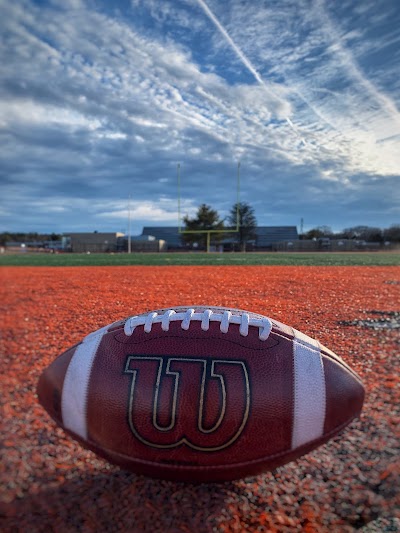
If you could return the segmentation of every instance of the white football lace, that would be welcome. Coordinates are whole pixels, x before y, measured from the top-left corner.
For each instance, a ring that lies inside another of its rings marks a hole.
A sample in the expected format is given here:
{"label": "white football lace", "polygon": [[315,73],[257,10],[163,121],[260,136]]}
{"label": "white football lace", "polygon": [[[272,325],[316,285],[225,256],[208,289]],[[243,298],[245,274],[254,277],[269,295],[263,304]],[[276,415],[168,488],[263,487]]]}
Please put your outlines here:
{"label": "white football lace", "polygon": [[208,331],[211,322],[220,322],[220,331],[227,334],[230,324],[236,324],[240,326],[239,331],[242,336],[247,336],[249,331],[249,326],[254,326],[259,328],[259,339],[264,341],[268,338],[272,328],[272,322],[267,318],[255,318],[246,313],[239,315],[232,314],[230,311],[226,311],[218,313],[208,309],[202,312],[195,312],[195,309],[189,309],[184,312],[177,312],[171,309],[162,314],[153,312],[146,315],[134,316],[127,319],[124,327],[124,331],[127,336],[131,336],[137,326],[143,326],[146,333],[151,332],[152,324],[161,323],[162,331],[168,331],[170,322],[177,321],[182,321],[181,326],[183,330],[188,330],[192,321],[201,321],[201,330]]}

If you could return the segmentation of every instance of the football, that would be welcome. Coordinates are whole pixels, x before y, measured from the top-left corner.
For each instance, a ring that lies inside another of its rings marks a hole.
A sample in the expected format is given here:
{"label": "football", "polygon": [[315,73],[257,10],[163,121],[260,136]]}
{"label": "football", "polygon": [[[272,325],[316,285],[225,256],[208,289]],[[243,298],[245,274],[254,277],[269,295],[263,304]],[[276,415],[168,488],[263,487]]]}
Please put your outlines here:
{"label": "football", "polygon": [[195,482],[225,481],[257,474],[292,461],[318,447],[343,430],[361,411],[364,399],[364,388],[359,377],[341,358],[318,342],[293,328],[259,314],[235,309],[193,306],[165,309],[134,316],[99,329],[65,352],[43,371],[38,384],[38,399],[54,421],[83,445],[110,462],[133,472],[159,478]]}

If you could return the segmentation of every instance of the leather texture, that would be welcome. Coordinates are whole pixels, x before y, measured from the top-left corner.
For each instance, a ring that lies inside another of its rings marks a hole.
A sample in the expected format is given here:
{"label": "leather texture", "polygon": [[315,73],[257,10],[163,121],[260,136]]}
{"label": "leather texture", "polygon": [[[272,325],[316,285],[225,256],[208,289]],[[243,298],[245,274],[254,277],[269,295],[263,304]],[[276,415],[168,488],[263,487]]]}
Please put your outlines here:
{"label": "leather texture", "polygon": [[[322,434],[292,450],[294,415],[294,367],[293,344],[295,334],[292,328],[274,321],[271,333],[266,341],[260,341],[257,327],[251,327],[247,336],[240,335],[239,326],[231,323],[228,333],[222,333],[217,322],[210,323],[208,331],[202,331],[200,322],[192,322],[188,330],[183,330],[179,322],[170,322],[169,331],[163,331],[160,323],[154,324],[148,334],[139,326],[130,337],[123,332],[124,321],[119,321],[106,329],[99,344],[89,377],[86,404],[87,438],[82,440],[77,434],[72,436],[103,457],[129,470],[150,476],[195,482],[222,481],[255,474],[285,464],[325,442],[344,428],[362,409],[364,390],[359,378],[337,355],[321,346],[318,355],[322,360],[326,391],[326,408]],[[59,425],[63,425],[60,409],[56,399],[61,396],[64,377],[75,350],[74,346],[58,358],[42,374],[38,387],[39,401]]]}
{"label": "leather texture", "polygon": [[38,383],[37,392],[39,401],[45,408],[49,414],[59,425],[63,425],[62,414],[62,405],[61,407],[63,385],[67,369],[78,345],[75,345],[62,354],[48,367],[44,371],[41,375]]}

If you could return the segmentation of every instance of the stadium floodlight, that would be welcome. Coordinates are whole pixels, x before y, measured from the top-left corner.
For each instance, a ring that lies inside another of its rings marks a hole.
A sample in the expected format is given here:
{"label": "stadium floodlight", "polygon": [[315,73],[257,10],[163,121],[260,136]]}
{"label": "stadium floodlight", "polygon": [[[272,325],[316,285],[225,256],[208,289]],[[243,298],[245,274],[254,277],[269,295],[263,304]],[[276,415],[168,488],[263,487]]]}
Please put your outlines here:
{"label": "stadium floodlight", "polygon": [[180,163],[177,164],[177,176],[178,198],[178,230],[179,234],[206,234],[207,238],[207,252],[210,252],[210,248],[211,234],[222,233],[238,233],[240,226],[240,218],[239,214],[240,202],[240,161],[238,161],[237,168],[237,183],[236,206],[236,225],[235,229],[211,230],[183,230],[181,226],[181,186],[180,167]]}

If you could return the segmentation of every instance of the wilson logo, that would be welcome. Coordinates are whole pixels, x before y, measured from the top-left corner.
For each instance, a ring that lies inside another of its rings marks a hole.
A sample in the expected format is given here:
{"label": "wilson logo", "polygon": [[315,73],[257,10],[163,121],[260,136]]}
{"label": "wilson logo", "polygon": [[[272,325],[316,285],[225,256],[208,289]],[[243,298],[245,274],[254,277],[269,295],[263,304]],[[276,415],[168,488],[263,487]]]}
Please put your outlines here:
{"label": "wilson logo", "polygon": [[183,444],[195,450],[207,452],[219,451],[231,445],[239,438],[248,420],[250,408],[250,388],[248,371],[245,362],[235,360],[191,358],[187,357],[143,356],[130,355],[127,359],[124,373],[131,374],[131,380],[128,411],[128,422],[131,430],[135,437],[144,444],[155,448],[166,449],[175,448]]}

